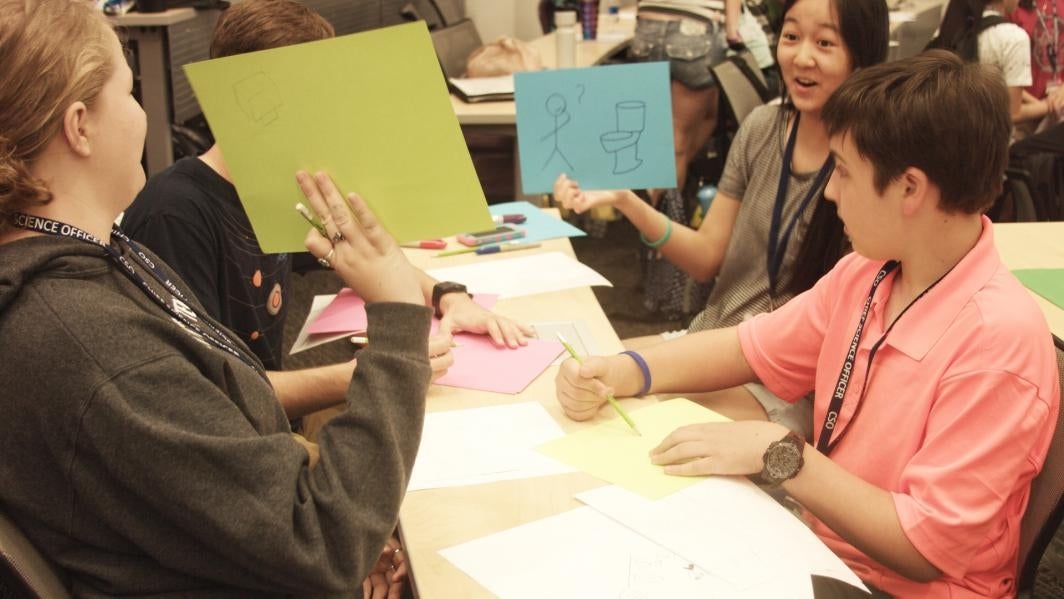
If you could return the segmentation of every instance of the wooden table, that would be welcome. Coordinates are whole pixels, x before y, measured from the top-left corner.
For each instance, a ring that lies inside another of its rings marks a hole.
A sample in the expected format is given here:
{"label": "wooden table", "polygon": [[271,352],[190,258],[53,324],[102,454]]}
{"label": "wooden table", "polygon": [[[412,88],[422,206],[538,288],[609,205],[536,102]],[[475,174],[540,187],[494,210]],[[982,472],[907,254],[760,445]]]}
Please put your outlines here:
{"label": "wooden table", "polygon": [[[1004,262],[1011,269],[1050,268],[1064,269],[1064,221],[1049,222],[1017,223],[1000,223],[994,225],[995,241]],[[1053,334],[1059,338],[1064,339],[1064,310],[1038,295],[1032,292],[1036,302],[1042,310]]]}
{"label": "wooden table", "polygon": [[[604,485],[602,481],[582,472],[568,474],[498,482],[482,485],[416,491],[407,495],[400,515],[403,539],[412,568],[411,578],[421,598],[448,597],[476,598],[494,596],[439,554],[442,549],[578,507],[573,494]],[[624,349],[590,288],[584,288],[501,300],[494,309],[498,313],[525,321],[581,320],[586,323],[600,354],[616,353]],[[507,395],[432,385],[428,397],[428,411],[432,412],[533,401],[539,401],[567,433],[610,419],[608,413],[588,423],[577,423],[566,418],[555,398],[554,383],[557,367],[552,365],[519,395]],[[481,256],[463,255],[444,258],[430,258],[436,251],[410,249],[407,253],[415,265],[426,269],[484,261],[513,258],[515,254]],[[518,256],[537,251],[561,251],[573,257],[572,246],[567,238],[544,241],[541,248],[519,252]],[[620,400],[629,410],[648,400],[630,399]]]}

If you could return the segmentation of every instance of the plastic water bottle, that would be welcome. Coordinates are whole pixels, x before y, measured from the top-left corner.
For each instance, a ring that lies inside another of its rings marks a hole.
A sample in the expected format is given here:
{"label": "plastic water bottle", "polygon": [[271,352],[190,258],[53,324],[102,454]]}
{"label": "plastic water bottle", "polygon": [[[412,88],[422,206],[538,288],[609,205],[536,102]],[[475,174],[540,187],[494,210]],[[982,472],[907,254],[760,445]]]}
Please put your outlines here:
{"label": "plastic water bottle", "polygon": [[555,13],[555,19],[556,29],[555,33],[556,39],[556,62],[558,68],[567,68],[575,66],[575,60],[576,50],[575,46],[576,24],[576,11],[559,11]]}

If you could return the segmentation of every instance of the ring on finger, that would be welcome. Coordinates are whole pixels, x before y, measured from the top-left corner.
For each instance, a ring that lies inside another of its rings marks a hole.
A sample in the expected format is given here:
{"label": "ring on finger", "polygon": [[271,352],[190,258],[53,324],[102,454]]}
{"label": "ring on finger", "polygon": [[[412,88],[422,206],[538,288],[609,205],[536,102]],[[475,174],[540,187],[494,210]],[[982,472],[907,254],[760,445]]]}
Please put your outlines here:
{"label": "ring on finger", "polygon": [[332,235],[331,240],[334,245],[346,239],[340,231],[337,231]]}
{"label": "ring on finger", "polygon": [[325,268],[332,269],[332,264],[331,262],[335,255],[335,248],[331,248],[327,254],[323,257],[318,259],[318,263]]}

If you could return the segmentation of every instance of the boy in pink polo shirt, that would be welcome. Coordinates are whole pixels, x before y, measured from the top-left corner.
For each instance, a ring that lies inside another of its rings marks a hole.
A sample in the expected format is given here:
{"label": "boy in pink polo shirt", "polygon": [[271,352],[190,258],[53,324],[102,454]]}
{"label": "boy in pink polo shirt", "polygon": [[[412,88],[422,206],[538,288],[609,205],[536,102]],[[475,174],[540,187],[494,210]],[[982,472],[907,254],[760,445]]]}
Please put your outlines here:
{"label": "boy in pink polo shirt", "polygon": [[877,592],[904,597],[1005,597],[1014,595],[1020,522],[1027,504],[1030,481],[1040,471],[1055,424],[1059,397],[1054,351],[1046,322],[1028,293],[999,261],[990,221],[981,215],[997,195],[1005,165],[1009,133],[1008,96],[999,76],[939,50],[861,70],[843,84],[821,111],[837,164],[824,195],[835,204],[855,250],[808,291],[774,312],[763,314],[735,328],[708,331],[657,345],[644,352],[563,364],[557,380],[558,396],[568,416],[581,421],[595,416],[609,389],[621,396],[651,392],[712,390],[758,380],[779,396],[795,400],[815,389],[814,440],[809,444],[777,424],[758,421],[691,425],[672,432],[650,457],[673,475],[758,474],[769,485],[778,485],[806,508],[813,530]]}

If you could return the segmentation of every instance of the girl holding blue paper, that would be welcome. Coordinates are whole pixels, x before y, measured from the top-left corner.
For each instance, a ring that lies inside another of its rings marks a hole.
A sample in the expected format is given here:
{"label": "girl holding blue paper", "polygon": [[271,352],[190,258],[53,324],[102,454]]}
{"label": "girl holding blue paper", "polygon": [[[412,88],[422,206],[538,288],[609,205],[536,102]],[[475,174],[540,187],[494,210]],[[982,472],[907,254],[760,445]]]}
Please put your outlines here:
{"label": "girl holding blue paper", "polygon": [[[587,191],[563,174],[555,183],[554,194],[563,206],[581,213],[601,204],[617,207],[640,231],[643,242],[699,281],[716,281],[706,308],[691,321],[690,332],[736,325],[750,316],[773,309],[812,285],[848,248],[833,206],[821,200],[822,189],[834,166],[828,152],[827,133],[818,115],[830,95],[853,71],[885,60],[889,33],[888,11],[884,0],[787,0],[777,55],[785,97],[782,106],[761,106],[747,117],[733,142],[717,194],[698,230],[671,221],[629,190]],[[810,403],[787,404],[756,384],[717,393],[703,400],[735,417],[769,418],[808,437],[811,425]],[[635,348],[659,341],[660,337],[627,340],[626,345]]]}

